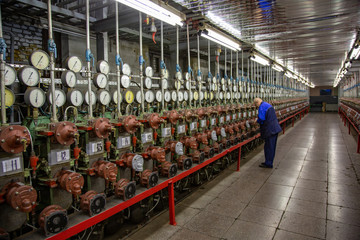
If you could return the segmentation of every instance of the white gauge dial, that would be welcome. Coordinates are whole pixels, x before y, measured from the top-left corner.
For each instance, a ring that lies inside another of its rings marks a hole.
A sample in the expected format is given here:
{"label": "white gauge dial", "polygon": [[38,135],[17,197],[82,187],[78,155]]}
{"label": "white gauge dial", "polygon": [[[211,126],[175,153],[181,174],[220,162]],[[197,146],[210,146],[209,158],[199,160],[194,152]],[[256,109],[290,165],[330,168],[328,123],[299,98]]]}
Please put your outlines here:
{"label": "white gauge dial", "polygon": [[46,98],[45,94],[43,90],[39,88],[32,87],[27,89],[24,96],[25,102],[28,105],[30,105],[35,108],[39,108],[43,106],[46,100]]}
{"label": "white gauge dial", "polygon": [[175,146],[175,153],[178,155],[183,155],[184,153],[184,148],[182,143],[181,142],[177,142]]}
{"label": "white gauge dial", "polygon": [[61,76],[62,84],[67,87],[72,88],[74,88],[75,87],[77,82],[77,78],[75,72],[74,72],[70,70],[63,72]]}
{"label": "white gauge dial", "polygon": [[125,75],[124,74],[121,78],[121,83],[122,87],[127,88],[131,87],[130,86],[130,80],[129,76]]}
{"label": "white gauge dial", "polygon": [[80,107],[83,104],[84,98],[83,94],[78,90],[76,89],[71,89],[67,94],[67,101],[71,103],[70,104],[76,107]]}
{"label": "white gauge dial", "polygon": [[219,97],[221,100],[225,97],[224,96],[223,92],[221,92],[219,93]]}
{"label": "white gauge dial", "polygon": [[155,95],[155,97],[157,102],[161,102],[162,100],[162,92],[161,91],[157,91]]}
{"label": "white gauge dial", "polygon": [[229,93],[228,91],[226,95],[228,100],[232,98],[231,97],[230,91]]}
{"label": "white gauge dial", "polygon": [[193,98],[196,102],[199,98],[199,94],[196,90],[193,94]]}
{"label": "white gauge dial", "polygon": [[5,85],[7,86],[11,85],[15,82],[16,78],[16,73],[15,69],[10,66],[6,64],[5,67]]}
{"label": "white gauge dial", "polygon": [[216,99],[220,99],[220,93],[218,92],[216,92],[215,97]]}
{"label": "white gauge dial", "polygon": [[164,99],[166,102],[170,102],[171,100],[171,95],[169,91],[165,91],[164,94]]}
{"label": "white gauge dial", "polygon": [[98,92],[98,96],[97,97],[99,101],[102,105],[106,105],[105,106],[109,104],[111,100],[111,96],[109,92],[109,91],[103,89]]}
{"label": "white gauge dial", "polygon": [[200,92],[200,100],[203,100],[204,98],[204,92]]}
{"label": "white gauge dial", "polygon": [[222,84],[222,91],[226,91],[226,85],[224,84]]}
{"label": "white gauge dial", "polygon": [[189,96],[188,92],[185,91],[183,95],[184,95],[184,100],[187,101],[188,101],[189,97]]}
{"label": "white gauge dial", "polygon": [[89,98],[89,93],[88,90],[85,94],[85,101],[88,106],[90,103],[90,99],[93,106],[94,105],[96,104],[96,99],[97,101],[96,96],[96,95],[92,90],[91,93],[91,98]]}
{"label": "white gauge dial", "polygon": [[213,100],[214,96],[213,92],[211,92],[210,95],[210,100]]}
{"label": "white gauge dial", "polygon": [[[207,100],[209,96],[208,92],[204,92],[204,94],[203,95],[205,100]],[[203,93],[202,91],[201,93]]]}
{"label": "white gauge dial", "polygon": [[187,81],[191,80],[191,74],[188,72],[186,72],[185,75],[185,80],[187,80]]}
{"label": "white gauge dial", "polygon": [[155,98],[155,96],[153,92],[154,91],[147,91],[145,94],[145,100],[147,103],[151,103],[154,102]]}
{"label": "white gauge dial", "polygon": [[185,83],[185,87],[188,91],[189,90],[191,89],[191,85],[190,81],[186,81]]}
{"label": "white gauge dial", "polygon": [[152,78],[154,73],[152,67],[148,66],[149,67],[146,67],[145,73],[146,77]]}
{"label": "white gauge dial", "polygon": [[98,73],[94,75],[94,77],[93,82],[94,80],[94,85],[98,88],[103,89],[107,86],[108,80],[107,76],[104,74],[102,73]]}
{"label": "white gauge dial", "polygon": [[227,84],[229,85],[233,84],[232,83],[231,79],[228,79]]}
{"label": "white gauge dial", "polygon": [[176,72],[175,77],[175,79],[181,81],[182,79],[182,74],[179,70],[179,72]]}
{"label": "white gauge dial", "polygon": [[68,58],[67,57],[66,64],[67,69],[68,69],[76,73],[81,71],[80,70],[82,69],[82,62],[80,58],[76,56],[72,56]]}
{"label": "white gauge dial", "polygon": [[221,131],[221,136],[224,137],[226,137],[226,133],[225,128],[221,128],[220,133]]}
{"label": "white gauge dial", "polygon": [[[118,94],[117,90],[113,92],[112,99],[115,104],[118,104]],[[122,96],[120,93],[120,104],[122,101]]]}
{"label": "white gauge dial", "polygon": [[45,51],[41,50],[35,50],[30,56],[30,64],[36,68],[42,70],[46,69],[49,66],[50,60],[49,56]]}
{"label": "white gauge dial", "polygon": [[225,84],[225,79],[223,77],[221,80],[221,84]]}
{"label": "white gauge dial", "polygon": [[38,71],[38,70],[33,67],[29,66],[24,66],[26,67],[22,67],[18,72],[18,77],[21,82],[26,85],[32,87],[30,86],[35,86],[39,83],[40,79],[40,75]]}
{"label": "white gauge dial", "polygon": [[168,89],[168,80],[166,79],[162,79],[161,82],[163,89]]}
{"label": "white gauge dial", "polygon": [[127,75],[128,76],[132,75],[131,74],[131,68],[129,64],[125,63],[124,65],[123,63],[122,70],[123,74]]}
{"label": "white gauge dial", "polygon": [[168,79],[169,75],[169,71],[166,69],[161,69],[161,74],[162,78]]}
{"label": "white gauge dial", "polygon": [[[64,91],[60,89],[55,89],[55,105],[58,107],[62,107],[66,102],[66,96]],[[53,104],[52,98],[52,94],[53,93],[49,92],[48,97],[49,103],[52,104]]]}
{"label": "white gauge dial", "polygon": [[217,78],[215,77],[214,78],[213,76],[212,81],[214,84],[217,82]]}
{"label": "white gauge dial", "polygon": [[177,92],[176,91],[172,91],[171,94],[171,98],[174,103],[177,99]]}
{"label": "white gauge dial", "polygon": [[180,102],[184,100],[184,95],[182,91],[179,91],[178,94],[178,101],[180,101]]}
{"label": "white gauge dial", "polygon": [[103,60],[99,60],[96,65],[96,69],[98,73],[109,74],[110,70],[110,67],[107,61]]}
{"label": "white gauge dial", "polygon": [[138,91],[135,96],[135,98],[136,102],[140,104],[142,102],[141,99],[142,99],[141,96],[141,91]]}
{"label": "white gauge dial", "polygon": [[233,91],[236,92],[238,91],[236,90],[238,90],[236,85],[233,86]]}
{"label": "white gauge dial", "polygon": [[180,80],[176,80],[175,79],[174,84],[175,89],[180,90],[181,89],[181,85],[182,85]]}
{"label": "white gauge dial", "polygon": [[145,88],[150,89],[152,88],[152,79],[150,77],[146,77],[144,81]]}

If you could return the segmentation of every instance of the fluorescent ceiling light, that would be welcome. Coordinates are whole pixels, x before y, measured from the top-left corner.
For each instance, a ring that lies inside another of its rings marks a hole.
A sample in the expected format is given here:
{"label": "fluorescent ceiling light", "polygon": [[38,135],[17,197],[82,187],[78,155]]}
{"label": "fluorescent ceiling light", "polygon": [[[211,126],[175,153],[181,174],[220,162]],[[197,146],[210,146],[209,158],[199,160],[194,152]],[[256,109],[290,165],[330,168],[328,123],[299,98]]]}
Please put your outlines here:
{"label": "fluorescent ceiling light", "polygon": [[149,0],[115,0],[120,3],[130,7],[148,15],[155,18],[174,26],[176,25],[183,26],[183,19],[179,16],[160,6]]}
{"label": "fluorescent ceiling light", "polygon": [[279,72],[283,72],[284,71],[283,67],[278,64],[274,63],[272,66],[272,70],[273,69]]}
{"label": "fluorescent ceiling light", "polygon": [[360,54],[360,46],[356,47],[358,48],[353,48],[352,52],[351,53],[350,57],[351,61],[353,59],[355,59],[355,60],[359,58]]}
{"label": "fluorescent ceiling light", "polygon": [[260,64],[265,66],[269,66],[270,64],[269,60],[268,60],[265,58],[259,55],[255,54],[249,58],[253,61],[254,61]]}
{"label": "fluorescent ceiling light", "polygon": [[349,62],[350,61],[346,62],[344,66],[346,67],[344,68],[348,68],[351,67],[351,63]]}
{"label": "fluorescent ceiling light", "polygon": [[206,15],[209,19],[221,28],[222,28],[230,33],[235,36],[240,38],[241,36],[241,31],[235,28],[224,20],[218,16],[217,16],[213,13],[209,11]]}
{"label": "fluorescent ceiling light", "polygon": [[294,78],[291,72],[287,71],[286,70],[285,75],[286,77],[290,78]]}
{"label": "fluorescent ceiling light", "polygon": [[206,31],[202,31],[201,34],[201,36],[206,38],[221,45],[234,51],[240,51],[241,49],[240,45],[236,42],[225,36],[211,29],[206,29]]}

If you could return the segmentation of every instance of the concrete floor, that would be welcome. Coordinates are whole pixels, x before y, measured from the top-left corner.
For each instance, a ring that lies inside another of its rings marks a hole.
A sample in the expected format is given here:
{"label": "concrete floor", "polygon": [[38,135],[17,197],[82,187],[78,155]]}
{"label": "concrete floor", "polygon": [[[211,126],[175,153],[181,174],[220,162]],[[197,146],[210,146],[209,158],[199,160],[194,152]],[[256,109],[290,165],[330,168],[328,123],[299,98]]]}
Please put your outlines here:
{"label": "concrete floor", "polygon": [[360,188],[358,176],[360,176],[360,154],[356,154],[356,143],[353,137],[349,136],[338,115],[334,114],[311,113],[298,123],[284,135],[279,138],[277,151],[273,169],[264,169],[257,166],[265,160],[262,152],[258,154],[241,167],[241,172],[234,172],[235,165],[181,202],[176,207],[176,216],[177,226],[168,225],[168,211],[162,214],[127,239],[168,239],[172,240],[189,239],[197,240],[208,239],[277,239],[360,239]]}

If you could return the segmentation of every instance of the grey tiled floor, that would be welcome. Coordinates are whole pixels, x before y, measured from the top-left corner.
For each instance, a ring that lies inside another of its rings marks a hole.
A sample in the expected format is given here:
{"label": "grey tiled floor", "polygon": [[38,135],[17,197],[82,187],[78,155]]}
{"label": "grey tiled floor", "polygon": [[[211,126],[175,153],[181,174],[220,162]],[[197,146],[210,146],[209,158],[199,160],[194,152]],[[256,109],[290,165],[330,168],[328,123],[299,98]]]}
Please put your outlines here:
{"label": "grey tiled floor", "polygon": [[356,141],[348,135],[347,130],[341,122],[337,114],[329,114],[311,113],[298,123],[284,135],[279,138],[277,152],[274,169],[263,169],[258,167],[264,158],[262,151],[241,167],[241,172],[234,172],[235,165],[197,191],[176,206],[176,216],[177,226],[169,226],[168,221],[168,211],[157,217],[147,225],[128,238],[133,240],[138,239],[194,239],[198,240],[207,239],[280,239],[360,239],[360,188],[357,176],[360,176],[360,154],[356,154]]}

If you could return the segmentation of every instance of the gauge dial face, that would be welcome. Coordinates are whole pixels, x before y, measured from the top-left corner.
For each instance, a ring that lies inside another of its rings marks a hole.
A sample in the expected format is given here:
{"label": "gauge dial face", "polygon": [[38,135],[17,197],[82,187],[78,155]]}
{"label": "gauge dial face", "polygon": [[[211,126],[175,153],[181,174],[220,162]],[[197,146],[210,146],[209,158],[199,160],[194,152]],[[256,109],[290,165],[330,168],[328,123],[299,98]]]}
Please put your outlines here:
{"label": "gauge dial face", "polygon": [[66,64],[67,69],[68,69],[76,73],[80,72],[80,71],[82,68],[82,62],[80,58],[76,56],[72,56],[68,58],[67,57]]}
{"label": "gauge dial face", "polygon": [[155,95],[155,97],[157,102],[161,102],[162,100],[162,92],[161,91],[157,91]]}
{"label": "gauge dial face", "polygon": [[221,84],[225,84],[225,79],[223,77],[221,80]]}
{"label": "gauge dial face", "polygon": [[182,85],[180,80],[176,80],[175,79],[174,84],[175,89],[180,90],[181,89],[181,85]]}
{"label": "gauge dial face", "polygon": [[134,93],[132,91],[128,90],[125,92],[125,99],[126,103],[130,104],[133,103],[134,99]]}
{"label": "gauge dial face", "polygon": [[169,91],[165,91],[164,94],[164,99],[166,102],[170,102],[171,100],[171,95]]}
{"label": "gauge dial face", "polygon": [[171,98],[174,103],[177,99],[177,92],[176,91],[172,91],[171,94]]}
{"label": "gauge dial face", "polygon": [[226,95],[228,100],[232,98],[231,97],[230,91],[229,93],[228,91]]}
{"label": "gauge dial face", "polygon": [[[113,92],[112,98],[114,103],[117,104],[118,104],[118,91],[117,90]],[[122,101],[122,96],[120,93],[120,104]]]}
{"label": "gauge dial face", "polygon": [[155,98],[155,96],[153,92],[154,91],[147,91],[145,94],[145,100],[147,103],[151,103],[154,102]]}
{"label": "gauge dial face", "polygon": [[40,70],[44,70],[45,69],[49,66],[50,61],[50,57],[49,56],[45,51],[41,50],[35,50],[30,56],[30,64],[36,68]]}
{"label": "gauge dial face", "polygon": [[88,90],[85,94],[85,101],[87,105],[90,105],[90,101],[91,99],[91,104],[94,105],[96,104],[96,99],[97,101],[96,96],[96,95],[92,90],[91,93],[91,98],[89,98],[89,93]]}
{"label": "gauge dial face", "polygon": [[94,75],[94,83],[97,88],[103,89],[107,86],[108,80],[107,76],[104,74],[102,73],[98,73]]}
{"label": "gauge dial face", "polygon": [[232,83],[231,79],[228,79],[227,84],[229,85],[233,84]]}
{"label": "gauge dial face", "polygon": [[72,105],[76,107],[78,107],[82,105],[84,100],[84,96],[83,95],[79,90],[73,89],[67,93],[67,101]]}
{"label": "gauge dial face", "polygon": [[74,88],[76,86],[77,80],[76,73],[70,70],[63,72],[61,76],[61,78],[63,85],[70,88]]}
{"label": "gauge dial face", "polygon": [[180,102],[184,100],[184,95],[182,91],[179,91],[178,94],[178,101],[180,101]]}
{"label": "gauge dial face", "polygon": [[162,78],[168,79],[169,75],[169,73],[167,69],[161,69],[161,74]]}
{"label": "gauge dial face", "polygon": [[33,67],[29,66],[24,66],[26,67],[22,67],[18,72],[18,77],[21,82],[26,85],[32,87],[32,86],[36,86],[39,83],[40,79],[40,75],[38,71],[38,70]]}
{"label": "gauge dial face", "polygon": [[132,75],[131,74],[131,68],[129,64],[125,63],[124,65],[123,63],[122,70],[123,74],[127,75],[128,76]]}
{"label": "gauge dial face", "polygon": [[129,88],[130,86],[130,80],[129,76],[125,75],[124,74],[121,78],[121,84],[123,88]]}
{"label": "gauge dial face", "polygon": [[215,97],[216,99],[220,99],[220,93],[218,92],[216,92]]}
{"label": "gauge dial face", "polygon": [[136,102],[140,104],[141,102],[141,98],[142,100],[141,95],[141,91],[138,91],[135,96],[135,98]]}
{"label": "gauge dial face", "polygon": [[225,97],[224,96],[223,92],[221,92],[219,93],[219,97],[221,100]]}
{"label": "gauge dial face", "polygon": [[188,92],[185,91],[183,95],[184,95],[184,100],[187,101],[189,100],[189,96]]}
{"label": "gauge dial face", "polygon": [[238,91],[236,90],[238,90],[236,85],[233,86],[233,91],[236,92]]}
{"label": "gauge dial face", "polygon": [[199,98],[199,94],[196,90],[193,94],[193,97],[196,102]]}
{"label": "gauge dial face", "polygon": [[210,100],[213,100],[214,98],[214,96],[213,92],[210,92]]}
{"label": "gauge dial face", "polygon": [[212,82],[215,84],[217,82],[217,78],[215,76],[212,78]]}
{"label": "gauge dial face", "polygon": [[179,72],[176,72],[175,75],[175,79],[181,81],[182,79],[182,74],[179,70]]}
{"label": "gauge dial face", "polygon": [[107,105],[109,104],[111,100],[111,96],[109,91],[103,89],[98,92],[98,99],[101,104],[106,106]]}
{"label": "gauge dial face", "polygon": [[207,100],[209,96],[208,92],[205,92],[204,95],[205,100]]}
{"label": "gauge dial face", "polygon": [[185,79],[188,81],[192,80],[191,79],[191,74],[188,72],[186,72],[185,75]]}
{"label": "gauge dial face", "polygon": [[161,82],[163,89],[168,89],[168,80],[166,79],[162,79]]}
{"label": "gauge dial face", "polygon": [[200,94],[200,100],[203,100],[204,98],[204,92],[200,92],[199,96]]}
{"label": "gauge dial face", "polygon": [[222,91],[226,91],[226,85],[224,84],[222,84]]}
{"label": "gauge dial face", "polygon": [[[66,102],[66,96],[64,91],[60,89],[55,89],[55,105],[58,107],[62,107]],[[52,94],[53,93],[49,92],[48,97],[49,102],[50,104],[54,103],[52,101]]]}
{"label": "gauge dial face", "polygon": [[186,81],[185,83],[185,87],[188,91],[189,90],[191,89],[191,85],[190,81]]}
{"label": "gauge dial face", "polygon": [[15,82],[16,78],[16,73],[15,69],[11,67],[12,66],[6,64],[5,67],[5,85],[7,86],[11,85]]}
{"label": "gauge dial face", "polygon": [[43,106],[46,100],[46,98],[45,94],[43,90],[39,88],[31,87],[33,88],[28,88],[25,93],[24,97],[26,104],[30,105],[35,108],[39,108]]}
{"label": "gauge dial face", "polygon": [[152,79],[150,77],[146,77],[144,81],[145,88],[150,89],[151,89],[152,85]]}
{"label": "gauge dial face", "polygon": [[96,65],[96,69],[98,73],[109,74],[110,70],[110,67],[107,61],[103,60],[99,60]]}
{"label": "gauge dial face", "polygon": [[[12,90],[11,90],[7,88],[5,88],[5,108],[10,107],[15,103],[15,95]],[[0,106],[1,104],[1,98],[0,100]],[[0,108],[1,110],[1,105]]]}
{"label": "gauge dial face", "polygon": [[152,78],[154,73],[152,67],[148,66],[147,68],[146,66],[145,73],[146,77]]}

